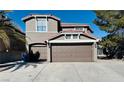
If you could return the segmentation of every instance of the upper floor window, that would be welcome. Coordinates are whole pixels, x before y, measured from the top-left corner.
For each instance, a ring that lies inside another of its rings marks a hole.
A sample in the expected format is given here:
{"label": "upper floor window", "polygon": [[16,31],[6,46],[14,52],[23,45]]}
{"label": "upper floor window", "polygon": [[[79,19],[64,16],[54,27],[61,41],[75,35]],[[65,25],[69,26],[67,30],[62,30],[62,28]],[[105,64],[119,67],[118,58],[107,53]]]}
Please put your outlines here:
{"label": "upper floor window", "polygon": [[81,27],[77,27],[74,29],[78,30],[82,30],[84,32],[88,31],[87,30],[87,28]]}
{"label": "upper floor window", "polygon": [[39,18],[37,20],[37,31],[40,32],[46,32],[47,30],[47,20],[44,18],[45,19],[41,18],[43,19]]}
{"label": "upper floor window", "polygon": [[83,28],[81,27],[77,27],[74,29],[79,30],[83,30]]}

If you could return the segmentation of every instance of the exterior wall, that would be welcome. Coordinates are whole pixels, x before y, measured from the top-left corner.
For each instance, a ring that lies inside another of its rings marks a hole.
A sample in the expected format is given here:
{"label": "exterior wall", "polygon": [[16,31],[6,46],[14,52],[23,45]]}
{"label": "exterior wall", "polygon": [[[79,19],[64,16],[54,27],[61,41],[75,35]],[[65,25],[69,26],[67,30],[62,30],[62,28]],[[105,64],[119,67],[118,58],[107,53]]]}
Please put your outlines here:
{"label": "exterior wall", "polygon": [[43,61],[47,60],[47,47],[45,46],[34,46],[36,47],[32,46],[31,49],[33,52],[34,55],[37,51],[38,52],[40,53],[40,58],[38,59],[43,60],[45,60]]}
{"label": "exterior wall", "polygon": [[50,33],[36,32],[27,32],[26,35],[27,44],[36,43],[43,43],[47,40],[59,34],[57,33]]}
{"label": "exterior wall", "polygon": [[47,61],[50,62],[51,60],[51,44],[47,44]]}
{"label": "exterior wall", "polygon": [[[37,32],[36,29],[36,23],[37,25],[36,20],[34,17],[33,19],[31,19],[27,21],[26,22],[26,37],[27,43],[28,45],[34,43],[43,43],[47,40],[54,37],[54,36],[58,35],[58,30],[59,26],[58,28],[59,24],[58,25],[59,22],[58,21],[51,18],[48,18],[47,23],[48,29],[47,27],[48,31],[46,32]],[[47,59],[47,47],[31,47],[31,51],[32,49],[33,53],[36,53],[38,51],[40,54],[40,59]]]}
{"label": "exterior wall", "polygon": [[92,53],[93,57],[93,61],[96,62],[97,60],[97,44],[94,42],[92,46],[92,50],[93,52]]}
{"label": "exterior wall", "polygon": [[58,33],[58,21],[50,18],[48,18],[48,32]]}
{"label": "exterior wall", "polygon": [[[47,23],[48,28],[48,32],[58,33],[58,21],[50,18],[48,18]],[[26,22],[26,32],[36,32],[36,25],[37,25],[36,21],[37,23],[36,18],[32,18],[34,19],[31,19],[27,21]]]}
{"label": "exterior wall", "polygon": [[26,36],[27,44],[36,43],[44,43],[44,41],[45,41],[57,35],[58,35],[58,21],[50,18],[48,18],[48,31],[46,32],[36,32],[36,19],[34,18],[35,19],[31,19],[27,21],[26,22]]}
{"label": "exterior wall", "polygon": [[30,32],[28,31],[35,32],[36,30],[36,23],[35,19],[31,19],[27,21],[26,22],[26,32]]}

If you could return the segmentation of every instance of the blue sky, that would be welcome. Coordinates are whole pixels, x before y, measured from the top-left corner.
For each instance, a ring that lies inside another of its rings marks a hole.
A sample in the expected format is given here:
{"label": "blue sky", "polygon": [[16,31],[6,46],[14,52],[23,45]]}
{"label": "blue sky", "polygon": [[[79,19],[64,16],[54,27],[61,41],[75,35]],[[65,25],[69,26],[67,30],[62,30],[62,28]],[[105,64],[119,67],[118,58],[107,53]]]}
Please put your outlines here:
{"label": "blue sky", "polygon": [[94,23],[93,25],[93,21],[96,17],[95,13],[93,11],[87,10],[14,10],[14,11],[7,14],[16,24],[18,24],[21,29],[25,32],[25,24],[23,23],[21,19],[26,16],[33,13],[38,14],[51,14],[56,16],[60,18],[62,22],[75,23],[89,24],[93,30],[95,32],[93,33],[96,37],[100,38],[106,35],[107,35],[107,33],[103,31],[101,31]]}

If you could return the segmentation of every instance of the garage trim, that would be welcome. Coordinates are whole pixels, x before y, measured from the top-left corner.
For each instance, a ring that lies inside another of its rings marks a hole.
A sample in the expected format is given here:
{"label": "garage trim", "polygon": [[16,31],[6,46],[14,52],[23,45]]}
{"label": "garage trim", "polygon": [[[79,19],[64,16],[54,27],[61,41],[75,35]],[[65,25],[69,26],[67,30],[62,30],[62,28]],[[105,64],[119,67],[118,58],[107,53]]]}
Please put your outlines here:
{"label": "garage trim", "polygon": [[89,43],[98,42],[95,40],[51,40],[53,41],[48,41],[48,43]]}

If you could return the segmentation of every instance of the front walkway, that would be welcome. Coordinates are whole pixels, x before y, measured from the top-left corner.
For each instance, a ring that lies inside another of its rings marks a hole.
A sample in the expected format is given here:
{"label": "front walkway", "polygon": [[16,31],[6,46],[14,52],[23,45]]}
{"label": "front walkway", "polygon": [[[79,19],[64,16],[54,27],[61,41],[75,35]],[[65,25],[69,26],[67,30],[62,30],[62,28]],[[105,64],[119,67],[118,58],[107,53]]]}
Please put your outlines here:
{"label": "front walkway", "polygon": [[13,82],[20,81],[35,82],[42,81],[46,82],[50,81],[55,82],[61,81],[59,82],[93,82],[102,81],[100,82],[109,81],[124,81],[124,62],[115,62],[111,61],[111,62],[75,62],[56,63],[52,63],[34,64],[35,63],[21,64],[12,65],[5,67],[1,67],[0,70],[0,81],[8,81],[6,82],[15,81]]}

